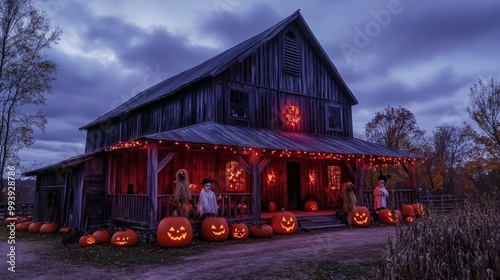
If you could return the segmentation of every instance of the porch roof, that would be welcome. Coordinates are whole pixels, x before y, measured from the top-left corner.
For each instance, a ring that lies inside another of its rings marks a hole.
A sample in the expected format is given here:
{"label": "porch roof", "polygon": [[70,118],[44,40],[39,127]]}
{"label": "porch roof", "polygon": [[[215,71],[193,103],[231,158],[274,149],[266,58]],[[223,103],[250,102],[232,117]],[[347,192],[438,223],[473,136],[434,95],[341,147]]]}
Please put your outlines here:
{"label": "porch roof", "polygon": [[159,140],[173,142],[179,142],[195,144],[201,144],[222,145],[236,147],[268,149],[271,150],[282,150],[299,151],[311,153],[325,153],[349,155],[364,155],[382,157],[423,158],[421,156],[407,152],[390,148],[385,146],[354,138],[340,137],[283,131],[236,126],[211,122],[206,122],[169,131],[147,135],[142,139],[149,140]]}

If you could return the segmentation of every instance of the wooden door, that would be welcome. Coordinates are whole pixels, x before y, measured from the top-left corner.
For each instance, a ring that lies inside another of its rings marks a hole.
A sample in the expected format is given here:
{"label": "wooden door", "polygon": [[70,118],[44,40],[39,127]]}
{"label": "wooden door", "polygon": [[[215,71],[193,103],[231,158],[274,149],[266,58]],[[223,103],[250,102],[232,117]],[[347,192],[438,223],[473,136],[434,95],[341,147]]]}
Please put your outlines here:
{"label": "wooden door", "polygon": [[301,209],[301,203],[300,184],[301,180],[300,175],[300,163],[296,162],[287,162],[287,179],[288,201],[288,210],[297,210]]}

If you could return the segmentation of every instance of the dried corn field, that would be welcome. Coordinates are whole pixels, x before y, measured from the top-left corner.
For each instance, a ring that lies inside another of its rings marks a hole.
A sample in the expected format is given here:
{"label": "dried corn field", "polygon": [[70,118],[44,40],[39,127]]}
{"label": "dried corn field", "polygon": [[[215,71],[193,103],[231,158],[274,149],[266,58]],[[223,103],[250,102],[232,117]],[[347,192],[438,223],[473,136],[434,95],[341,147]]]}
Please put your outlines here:
{"label": "dried corn field", "polygon": [[500,279],[500,194],[486,196],[485,195],[473,198],[469,197],[464,200],[463,207],[448,214],[433,214],[431,209],[427,217],[417,219],[417,223],[397,227],[395,236],[389,239],[383,254],[384,264],[383,270],[379,274],[378,279]]}

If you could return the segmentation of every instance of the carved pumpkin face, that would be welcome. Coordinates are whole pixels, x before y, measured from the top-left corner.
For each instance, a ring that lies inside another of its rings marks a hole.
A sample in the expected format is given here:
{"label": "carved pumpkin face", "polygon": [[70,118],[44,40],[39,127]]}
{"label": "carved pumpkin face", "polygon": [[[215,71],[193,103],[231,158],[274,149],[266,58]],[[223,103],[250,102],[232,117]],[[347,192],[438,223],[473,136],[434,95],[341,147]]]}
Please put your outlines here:
{"label": "carved pumpkin face", "polygon": [[407,216],[406,219],[407,223],[413,223],[414,221],[414,217],[412,216]]}
{"label": "carved pumpkin face", "polygon": [[235,223],[230,227],[230,231],[232,239],[240,240],[244,240],[248,239],[249,235],[249,230],[247,226],[245,224]]}
{"label": "carved pumpkin face", "polygon": [[398,210],[390,211],[392,210],[386,209],[382,209],[384,210],[379,210],[378,217],[379,215],[379,220],[384,223],[391,224],[395,224],[400,222],[401,218],[401,212]]}
{"label": "carved pumpkin face", "polygon": [[283,235],[291,234],[295,233],[298,229],[298,226],[296,218],[294,214],[290,212],[286,211],[281,211],[283,212],[278,212],[274,214],[271,221],[271,225],[273,229],[274,232],[278,234],[285,234]]}
{"label": "carved pumpkin face", "polygon": [[351,223],[356,226],[361,227],[367,227],[370,225],[371,221],[370,213],[367,207],[363,206],[355,206],[355,209],[350,214]]}
{"label": "carved pumpkin face", "polygon": [[313,212],[318,210],[318,206],[317,202],[313,201],[307,201],[305,204],[305,211],[313,211]]}
{"label": "carved pumpkin face", "polygon": [[128,247],[133,246],[137,243],[138,239],[137,233],[134,230],[128,229],[124,231],[119,231],[114,234],[111,239],[111,245],[115,247]]}
{"label": "carved pumpkin face", "polygon": [[229,235],[229,227],[226,220],[221,217],[207,217],[203,222],[201,231],[203,239],[207,241],[222,241],[227,239]]}
{"label": "carved pumpkin face", "polygon": [[413,203],[412,206],[414,210],[416,216],[419,217],[423,216],[425,215],[425,211],[424,206],[420,203]]}
{"label": "carved pumpkin face", "polygon": [[178,247],[187,246],[192,240],[193,230],[191,224],[187,218],[183,217],[168,217],[161,220],[158,226],[157,231],[157,242],[160,247]]}
{"label": "carved pumpkin face", "polygon": [[96,244],[96,240],[94,236],[92,235],[83,235],[79,240],[79,246],[82,247],[87,247],[92,246]]}

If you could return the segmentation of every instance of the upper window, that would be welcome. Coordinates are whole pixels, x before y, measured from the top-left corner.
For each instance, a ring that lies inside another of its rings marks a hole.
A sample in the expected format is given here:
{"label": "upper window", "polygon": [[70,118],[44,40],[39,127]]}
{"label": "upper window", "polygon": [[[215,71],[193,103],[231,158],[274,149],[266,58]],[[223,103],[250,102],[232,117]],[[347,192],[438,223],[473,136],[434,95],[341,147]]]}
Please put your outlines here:
{"label": "upper window", "polygon": [[249,97],[247,92],[244,92],[231,90],[230,93],[230,111],[231,117],[236,118],[241,118],[248,119],[249,117]]}
{"label": "upper window", "polygon": [[327,106],[326,107],[326,118],[327,130],[342,130],[342,121],[341,106],[329,105]]}
{"label": "upper window", "polygon": [[300,58],[299,45],[298,40],[295,34],[291,30],[283,35],[283,71],[288,74],[299,76],[300,72]]}

